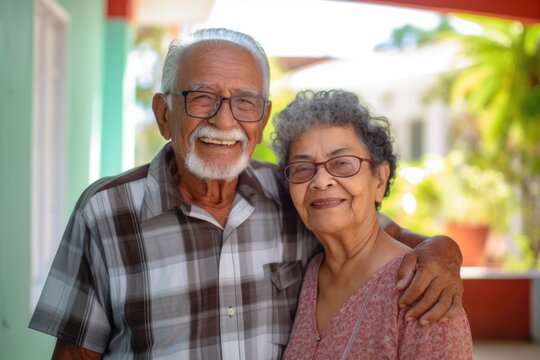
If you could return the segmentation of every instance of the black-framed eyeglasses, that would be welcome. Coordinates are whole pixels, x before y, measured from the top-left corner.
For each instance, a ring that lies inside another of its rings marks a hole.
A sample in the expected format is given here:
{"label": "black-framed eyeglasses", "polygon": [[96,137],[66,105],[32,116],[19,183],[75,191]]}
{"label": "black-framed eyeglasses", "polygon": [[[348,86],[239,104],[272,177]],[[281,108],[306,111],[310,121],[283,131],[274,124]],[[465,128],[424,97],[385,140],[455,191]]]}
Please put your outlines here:
{"label": "black-framed eyeglasses", "polygon": [[363,161],[370,162],[372,161],[370,159],[349,155],[345,155],[341,156],[337,156],[322,162],[298,161],[289,164],[283,168],[283,173],[285,177],[290,183],[297,184],[303,183],[309,181],[314,177],[319,166],[323,165],[329,174],[336,177],[341,177],[341,178],[353,176],[359,172]]}
{"label": "black-framed eyeglasses", "polygon": [[184,108],[187,115],[195,118],[208,119],[214,117],[221,107],[224,100],[229,101],[231,111],[233,116],[237,121],[244,122],[258,122],[263,118],[265,107],[268,100],[254,95],[243,95],[227,97],[211,92],[194,90],[172,91],[172,95],[180,95],[184,96],[185,104]]}

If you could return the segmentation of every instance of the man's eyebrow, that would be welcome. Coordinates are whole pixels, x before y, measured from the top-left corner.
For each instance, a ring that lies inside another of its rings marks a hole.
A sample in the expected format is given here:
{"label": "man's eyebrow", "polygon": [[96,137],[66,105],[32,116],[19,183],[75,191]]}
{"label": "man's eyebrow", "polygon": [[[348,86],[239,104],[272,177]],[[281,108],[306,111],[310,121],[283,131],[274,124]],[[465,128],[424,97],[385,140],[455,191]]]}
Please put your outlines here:
{"label": "man's eyebrow", "polygon": [[201,82],[202,83],[194,83],[189,85],[187,89],[190,90],[195,90],[193,91],[200,90],[206,88],[214,88],[213,84]]}
{"label": "man's eyebrow", "polygon": [[[214,92],[219,94],[220,93],[217,89],[217,87],[215,84],[203,82],[198,82],[189,85],[187,90],[196,91],[198,90],[203,91],[209,91]],[[253,89],[247,88],[241,89],[232,89],[233,96],[244,96],[249,95],[259,97],[263,97],[259,92]]]}

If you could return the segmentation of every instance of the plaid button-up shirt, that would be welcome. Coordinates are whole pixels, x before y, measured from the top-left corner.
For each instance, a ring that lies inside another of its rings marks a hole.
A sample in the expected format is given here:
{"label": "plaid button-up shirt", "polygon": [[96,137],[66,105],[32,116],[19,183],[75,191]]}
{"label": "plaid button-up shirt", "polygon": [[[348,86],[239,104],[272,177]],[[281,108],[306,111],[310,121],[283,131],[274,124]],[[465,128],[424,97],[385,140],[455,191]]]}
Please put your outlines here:
{"label": "plaid button-up shirt", "polygon": [[112,178],[103,179],[90,186],[82,195],[73,212],[29,327],[92,350],[104,353],[105,358],[118,359],[279,359],[288,340],[305,266],[318,247],[315,239],[298,218],[285,187],[280,183],[275,167],[253,161],[240,178],[236,197],[224,229],[204,210],[182,200],[169,166],[173,158],[172,149],[169,143],[150,164]]}

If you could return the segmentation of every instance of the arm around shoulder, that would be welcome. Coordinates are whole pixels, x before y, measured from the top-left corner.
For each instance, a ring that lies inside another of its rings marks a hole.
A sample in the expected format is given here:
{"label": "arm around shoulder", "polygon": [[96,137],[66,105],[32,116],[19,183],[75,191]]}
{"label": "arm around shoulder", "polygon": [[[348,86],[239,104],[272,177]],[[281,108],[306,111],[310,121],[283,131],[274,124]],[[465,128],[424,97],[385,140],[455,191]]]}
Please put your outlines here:
{"label": "arm around shoulder", "polygon": [[398,224],[384,214],[378,213],[378,219],[381,226],[387,233],[395,239],[404,244],[412,248],[414,248],[422,243],[430,237],[420,234],[418,234],[403,228]]}
{"label": "arm around shoulder", "polygon": [[404,291],[400,299],[400,306],[414,305],[406,315],[408,319],[419,319],[423,322],[445,319],[455,316],[461,306],[461,301],[463,289],[460,274],[460,270],[462,262],[462,254],[456,242],[448,236],[440,235],[429,237],[413,233],[402,228],[386,216],[379,214],[379,221],[387,233],[406,245],[413,248],[411,252],[405,255],[398,272],[398,289]]}

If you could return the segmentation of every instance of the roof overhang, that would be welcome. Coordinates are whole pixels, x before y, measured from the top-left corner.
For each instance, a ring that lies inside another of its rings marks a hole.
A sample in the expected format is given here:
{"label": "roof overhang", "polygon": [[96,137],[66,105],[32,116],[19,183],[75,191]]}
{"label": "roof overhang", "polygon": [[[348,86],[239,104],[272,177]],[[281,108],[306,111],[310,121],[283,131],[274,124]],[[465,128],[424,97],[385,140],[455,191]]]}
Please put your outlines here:
{"label": "roof overhang", "polygon": [[464,13],[503,18],[520,21],[527,24],[540,23],[540,0],[518,0],[506,1],[484,0],[348,0],[350,1],[376,4],[383,5],[389,5],[430,10],[445,13]]}

